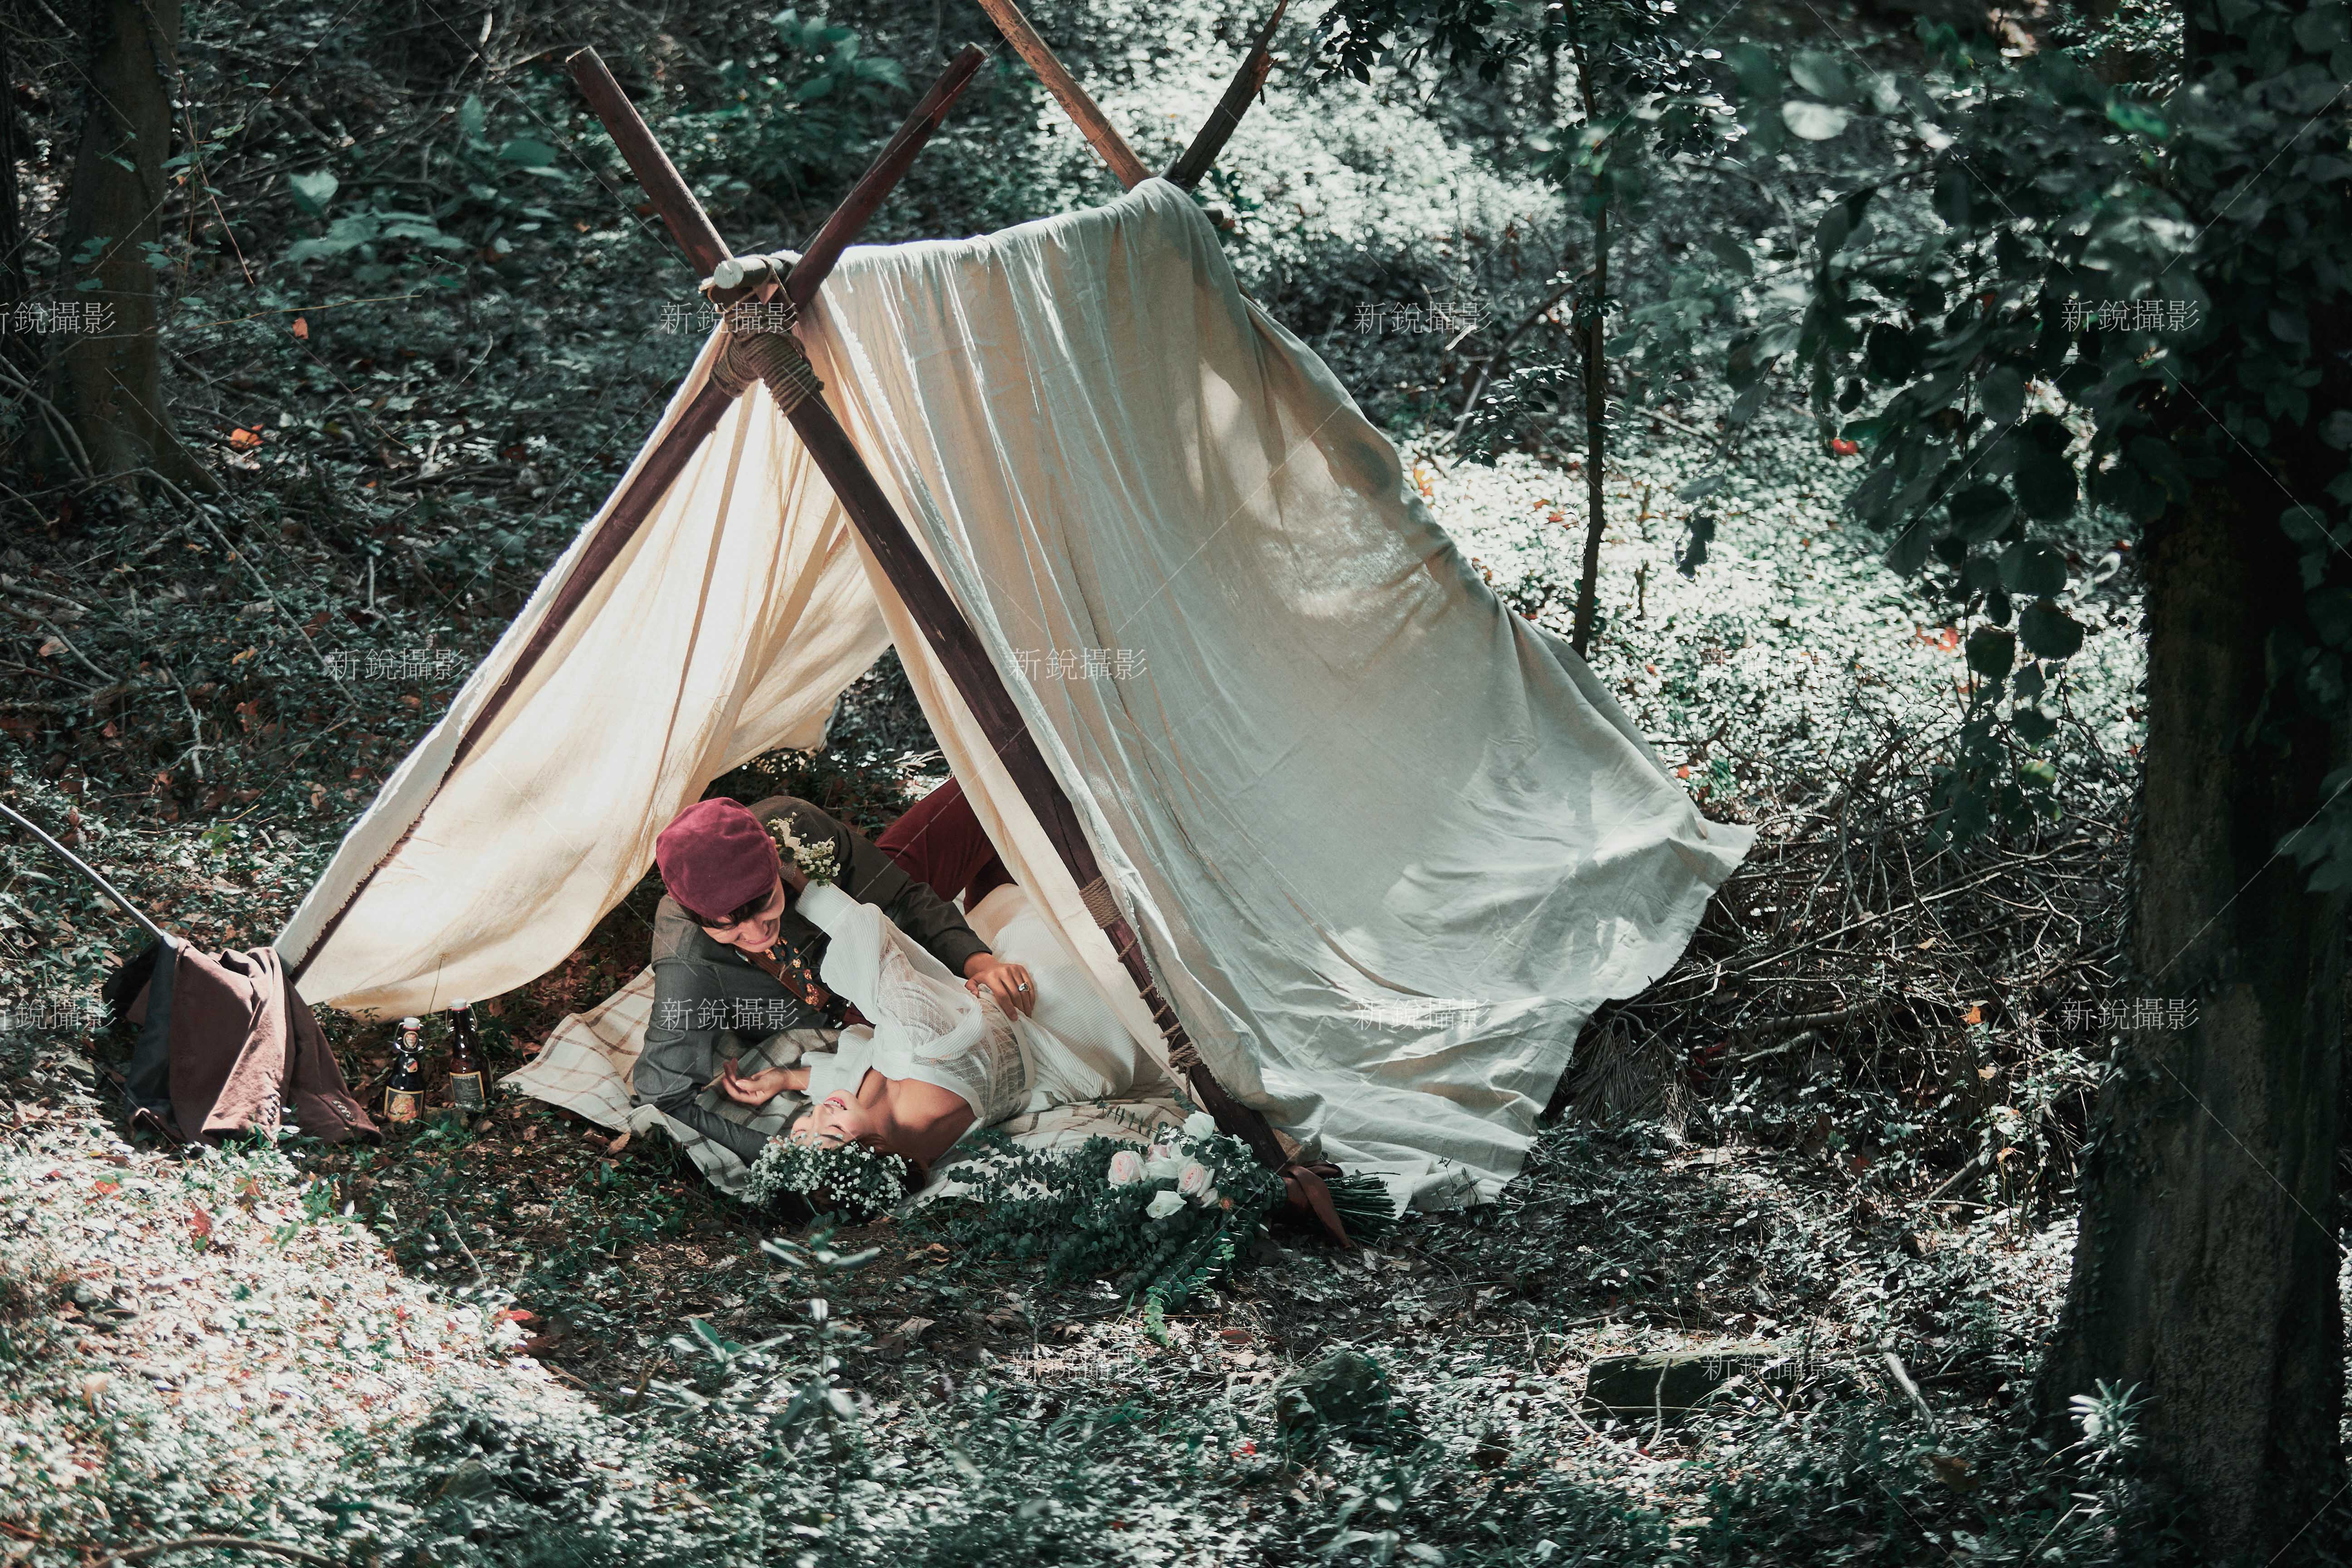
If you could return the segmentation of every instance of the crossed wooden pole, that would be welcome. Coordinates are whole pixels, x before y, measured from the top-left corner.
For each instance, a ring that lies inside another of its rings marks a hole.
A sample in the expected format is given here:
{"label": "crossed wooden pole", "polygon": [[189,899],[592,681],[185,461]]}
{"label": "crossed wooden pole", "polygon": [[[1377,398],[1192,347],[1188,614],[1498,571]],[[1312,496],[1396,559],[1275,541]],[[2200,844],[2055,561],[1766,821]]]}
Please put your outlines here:
{"label": "crossed wooden pole", "polygon": [[[966,46],[934,84],[798,260],[735,257],[593,49],[579,50],[567,64],[675,238],[707,280],[704,290],[726,309],[726,337],[709,379],[626,485],[528,646],[456,749],[464,757],[652,510],[653,505],[726,411],[755,381],[768,389],[958,689],[1070,874],[1162,1034],[1169,1058],[1223,1130],[1246,1141],[1261,1163],[1282,1173],[1293,1199],[1345,1244],[1348,1238],[1321,1175],[1295,1160],[1260,1111],[1234,1099],[1214,1078],[1151,977],[1134,931],[1116,905],[1077,816],[987,653],[827,405],[793,327],[840,255],[900,178],[986,58],[976,46]],[[982,0],[982,5],[1125,185],[1149,177],[1139,157],[1009,0]],[[1206,171],[1266,75],[1272,31],[1288,0],[1280,0],[1215,112],[1169,175],[1189,188]]]}

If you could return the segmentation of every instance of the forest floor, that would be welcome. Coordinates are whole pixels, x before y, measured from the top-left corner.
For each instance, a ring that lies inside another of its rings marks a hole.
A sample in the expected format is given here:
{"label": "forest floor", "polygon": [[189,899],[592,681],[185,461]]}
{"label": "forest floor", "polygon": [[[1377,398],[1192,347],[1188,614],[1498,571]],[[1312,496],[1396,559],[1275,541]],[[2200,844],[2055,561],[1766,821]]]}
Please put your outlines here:
{"label": "forest floor", "polygon": [[[2099,1037],[2072,1014],[2100,1004],[2123,848],[2116,807],[2132,736],[2129,578],[2082,597],[2094,640],[2072,668],[2073,809],[2034,836],[1939,849],[1927,834],[1927,770],[1958,708],[1956,639],[1834,523],[1835,465],[1783,442],[1736,461],[1739,494],[1697,579],[1671,571],[1678,465],[1671,437],[1626,458],[1595,666],[1712,815],[1757,824],[1760,841],[1675,972],[1593,1025],[1522,1174],[1493,1206],[1423,1215],[1355,1253],[1296,1234],[1264,1239],[1224,1286],[1171,1317],[1164,1343],[1098,1281],[1049,1288],[1024,1268],[961,1256],[919,1220],[845,1231],[830,1245],[875,1258],[822,1279],[761,1250],[770,1225],[709,1190],[661,1138],[625,1139],[528,1100],[467,1121],[444,1108],[375,1148],[291,1142],[188,1153],[124,1141],[97,1089],[123,1042],[37,1007],[71,988],[72,944],[29,951],[33,1014],[20,1001],[0,1170],[0,1349],[17,1371],[0,1404],[0,1532],[16,1556],[44,1563],[183,1535],[239,1534],[386,1561],[661,1561],[672,1536],[715,1563],[794,1531],[815,1560],[1216,1562],[1872,1563],[2161,1561],[2167,1538],[2103,1449],[2032,1435],[2033,1352],[2055,1317],[2072,1244],[2063,1201]],[[140,896],[199,942],[255,942],[285,917],[331,844],[271,833],[273,811],[140,821],[73,771],[15,772],[11,795],[135,877]],[[1574,541],[1551,497],[1576,476],[1540,453],[1480,468],[1420,452],[1415,480],[1507,600],[1549,617]],[[827,750],[719,782],[747,795],[782,784],[877,830],[934,756],[888,668],[857,689]],[[845,1395],[828,1441],[771,1465],[831,1453],[828,1500],[777,1519],[718,1494],[741,1438],[832,1355]],[[481,1005],[497,1069],[519,1063],[563,1014],[602,999],[644,963],[650,880],[548,976]],[[1605,1355],[1765,1352],[1689,1421],[1591,1405],[1587,1371]],[[1284,1423],[1278,1381],[1337,1348],[1367,1352],[1387,1379],[1343,1441],[1306,1447]],[[545,1554],[557,1486],[520,1464],[541,1431],[618,1496],[635,1535],[572,1523],[573,1558]],[[14,907],[120,954],[114,923],[60,885]],[[322,1012],[355,1083],[386,1066],[383,1027]],[[268,797],[300,807],[364,764],[310,766],[307,752]]]}

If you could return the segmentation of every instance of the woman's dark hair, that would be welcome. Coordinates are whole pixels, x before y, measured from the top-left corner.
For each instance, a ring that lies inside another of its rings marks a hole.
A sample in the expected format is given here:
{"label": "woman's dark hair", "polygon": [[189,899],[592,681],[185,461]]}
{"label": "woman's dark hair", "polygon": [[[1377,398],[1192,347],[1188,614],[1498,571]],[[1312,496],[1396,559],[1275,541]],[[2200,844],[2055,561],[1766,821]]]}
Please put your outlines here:
{"label": "woman's dark hair", "polygon": [[[736,908],[731,913],[720,918],[713,918],[692,909],[680,900],[679,905],[698,925],[713,928],[722,928],[751,918],[764,908],[772,893],[772,889],[758,895]],[[789,889],[787,894],[787,908],[790,903]],[[671,897],[676,900],[676,894],[672,891]]]}

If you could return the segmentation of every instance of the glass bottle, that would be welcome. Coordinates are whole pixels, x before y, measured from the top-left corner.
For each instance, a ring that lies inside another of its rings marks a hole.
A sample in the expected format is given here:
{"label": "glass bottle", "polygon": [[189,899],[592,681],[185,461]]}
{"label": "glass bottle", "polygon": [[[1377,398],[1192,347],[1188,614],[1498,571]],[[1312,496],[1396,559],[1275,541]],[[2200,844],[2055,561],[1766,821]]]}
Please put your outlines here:
{"label": "glass bottle", "polygon": [[468,1002],[457,999],[451,1005],[450,1089],[452,1105],[462,1113],[478,1113],[487,1109],[487,1079],[480,1047]]}
{"label": "glass bottle", "polygon": [[425,1088],[421,1041],[422,1020],[412,1016],[400,1020],[401,1040],[393,1071],[386,1087],[384,1113],[387,1121],[395,1122],[414,1122],[421,1117]]}

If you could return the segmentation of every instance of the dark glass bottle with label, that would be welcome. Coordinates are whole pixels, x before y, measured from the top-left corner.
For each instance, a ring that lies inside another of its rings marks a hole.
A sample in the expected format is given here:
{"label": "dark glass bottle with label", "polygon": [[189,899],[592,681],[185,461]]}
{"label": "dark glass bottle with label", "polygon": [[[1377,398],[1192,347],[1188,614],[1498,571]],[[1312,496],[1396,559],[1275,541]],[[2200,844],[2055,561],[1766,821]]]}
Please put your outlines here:
{"label": "dark glass bottle with label", "polygon": [[414,1122],[419,1119],[423,1110],[425,1084],[421,1040],[421,1020],[413,1016],[400,1020],[401,1038],[393,1071],[386,1087],[384,1110],[387,1121]]}
{"label": "dark glass bottle with label", "polygon": [[478,1113],[487,1109],[487,1079],[481,1050],[469,1005],[464,999],[454,1002],[451,1008],[450,1086],[452,1106],[462,1113]]}

